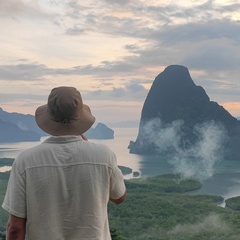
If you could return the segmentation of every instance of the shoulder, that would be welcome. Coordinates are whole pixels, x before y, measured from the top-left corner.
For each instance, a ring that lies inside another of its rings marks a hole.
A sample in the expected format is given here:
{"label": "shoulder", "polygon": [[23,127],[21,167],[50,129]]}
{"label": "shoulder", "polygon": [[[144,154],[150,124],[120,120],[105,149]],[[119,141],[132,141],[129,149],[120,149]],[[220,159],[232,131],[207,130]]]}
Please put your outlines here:
{"label": "shoulder", "polygon": [[43,151],[43,144],[39,144],[35,146],[24,150],[18,154],[13,163],[13,169],[14,167],[19,169],[19,171],[24,171],[28,166],[31,161],[34,157],[33,156],[37,154],[39,151],[39,153]]}
{"label": "shoulder", "polygon": [[114,163],[115,164],[117,160],[116,161],[116,156],[114,152],[107,146],[103,144],[96,143],[90,142],[86,142],[86,151],[87,151],[91,152],[91,155],[95,156],[98,160],[102,159],[110,163]]}
{"label": "shoulder", "polygon": [[16,157],[16,161],[22,162],[23,161],[26,159],[31,157],[32,155],[42,151],[45,147],[45,146],[46,145],[41,143],[33,147],[29,148],[26,149],[19,153],[20,154]]}

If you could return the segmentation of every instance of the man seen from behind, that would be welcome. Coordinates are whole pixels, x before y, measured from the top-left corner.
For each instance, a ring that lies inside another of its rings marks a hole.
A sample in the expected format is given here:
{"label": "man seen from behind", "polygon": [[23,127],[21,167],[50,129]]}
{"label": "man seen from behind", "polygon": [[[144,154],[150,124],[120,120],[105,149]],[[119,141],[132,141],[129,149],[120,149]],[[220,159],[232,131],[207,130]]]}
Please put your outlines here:
{"label": "man seen from behind", "polygon": [[62,86],[52,90],[48,98],[47,104],[37,108],[35,115],[36,122],[41,129],[51,135],[44,142],[20,153],[13,163],[7,190],[2,207],[10,213],[7,229],[7,240],[79,240],[111,240],[107,211],[107,206],[109,199],[117,205],[125,200],[126,190],[122,174],[118,167],[115,154],[105,145],[88,142],[83,134],[93,125],[95,119],[91,113],[90,108],[82,102],[82,98],[79,91],[73,87]]}

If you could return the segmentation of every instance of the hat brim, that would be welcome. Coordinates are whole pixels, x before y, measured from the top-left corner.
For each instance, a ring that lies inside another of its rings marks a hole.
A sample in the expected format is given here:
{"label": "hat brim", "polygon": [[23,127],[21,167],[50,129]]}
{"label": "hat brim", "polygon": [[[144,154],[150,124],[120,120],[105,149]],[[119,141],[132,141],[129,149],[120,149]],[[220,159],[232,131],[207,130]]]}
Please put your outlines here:
{"label": "hat brim", "polygon": [[49,134],[54,136],[69,135],[80,135],[87,131],[93,124],[95,122],[95,118],[91,113],[90,109],[87,105],[83,104],[83,108],[79,110],[79,119],[77,119],[73,121],[66,124],[52,120],[48,112],[47,108],[47,104],[37,108],[35,114],[35,119],[38,126],[45,132]]}

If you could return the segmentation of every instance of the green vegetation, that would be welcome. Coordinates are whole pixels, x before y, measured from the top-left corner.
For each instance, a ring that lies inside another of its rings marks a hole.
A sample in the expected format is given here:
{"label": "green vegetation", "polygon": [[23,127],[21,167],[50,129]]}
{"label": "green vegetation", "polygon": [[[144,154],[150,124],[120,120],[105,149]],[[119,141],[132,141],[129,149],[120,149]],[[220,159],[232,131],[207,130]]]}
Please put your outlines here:
{"label": "green vegetation", "polygon": [[0,234],[0,240],[5,240],[6,238],[5,234],[1,233]]}
{"label": "green vegetation", "polygon": [[240,211],[240,196],[236,197],[233,197],[226,200],[226,207],[227,207],[234,210],[239,211]]}
{"label": "green vegetation", "polygon": [[[218,204],[222,202],[223,198],[219,196],[201,195],[189,195],[184,193],[186,192],[200,188],[201,184],[197,181],[193,179],[182,179],[180,175],[175,175],[170,174],[155,177],[126,180],[126,184],[128,191],[126,201],[120,205],[116,205],[110,202],[109,205],[109,218],[112,240],[210,240],[238,240],[240,235],[240,213],[231,209],[219,207]],[[9,172],[0,174],[0,200],[2,203],[6,189]],[[0,209],[0,232],[4,231],[8,216],[6,212]],[[0,234],[0,239],[3,240],[4,236]]]}
{"label": "green vegetation", "polygon": [[[10,171],[6,171],[8,172],[0,172],[0,240],[6,239],[5,238],[5,237],[2,233],[5,229],[5,228],[7,221],[8,217],[8,213],[2,209],[1,205],[3,201],[5,194],[7,186],[7,183],[10,175]],[[1,158],[3,159],[0,159],[0,166],[11,166],[14,159],[5,158]]]}
{"label": "green vegetation", "polygon": [[118,231],[118,230],[113,228],[111,229],[110,230],[112,240],[127,240],[129,239],[122,236],[121,235]]}
{"label": "green vegetation", "polygon": [[167,175],[162,175],[154,177],[149,178],[145,178],[133,179],[129,181],[126,181],[127,190],[128,189],[130,189],[139,192],[139,191],[150,192],[154,191],[161,192],[165,192],[169,193],[173,192],[182,193],[199,189],[202,187],[201,183],[196,180],[191,178],[187,179],[182,178],[181,175],[173,174],[165,174]]}
{"label": "green vegetation", "polygon": [[142,179],[137,179],[127,180],[126,183],[128,189],[127,200],[119,206],[109,203],[109,213],[110,227],[118,230],[119,233],[130,240],[221,240],[235,240],[239,239],[240,233],[239,224],[240,226],[240,213],[217,206],[224,200],[221,196],[199,195],[188,195],[183,193],[195,189],[201,186],[195,179],[181,179],[181,176],[169,174],[157,177]]}
{"label": "green vegetation", "polygon": [[8,217],[8,213],[4,210],[1,207],[1,205],[3,201],[5,194],[7,186],[8,178],[9,180],[10,171],[7,172],[1,173],[0,172],[0,240],[1,240],[5,239],[4,235],[1,232],[3,232],[6,226],[7,221]]}

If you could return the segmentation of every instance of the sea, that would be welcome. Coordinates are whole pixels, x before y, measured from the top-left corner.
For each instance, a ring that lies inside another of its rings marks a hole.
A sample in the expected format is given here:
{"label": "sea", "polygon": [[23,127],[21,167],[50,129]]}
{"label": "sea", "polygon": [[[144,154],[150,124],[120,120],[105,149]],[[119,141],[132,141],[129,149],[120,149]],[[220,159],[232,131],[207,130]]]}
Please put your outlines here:
{"label": "sea", "polygon": [[[139,174],[134,174],[132,173],[125,176],[126,179],[137,177],[145,178],[150,176],[154,176],[171,173],[175,173],[178,169],[178,167],[172,163],[171,159],[167,159],[156,155],[146,155],[130,154],[128,147],[130,140],[135,141],[138,133],[138,128],[114,128],[114,139],[100,140],[89,139],[88,141],[104,144],[114,151],[118,160],[118,165],[131,168],[133,172]],[[196,191],[191,192],[190,194],[199,194],[218,195],[223,197],[226,199],[233,197],[240,196],[240,161],[231,161],[216,161],[211,167],[211,171],[203,180],[201,178],[202,188]],[[28,142],[6,143],[0,143],[0,158],[14,158],[23,150],[39,144],[47,138],[43,137],[39,142]],[[8,171],[12,168],[6,166],[4,167],[0,167],[0,172]]]}

